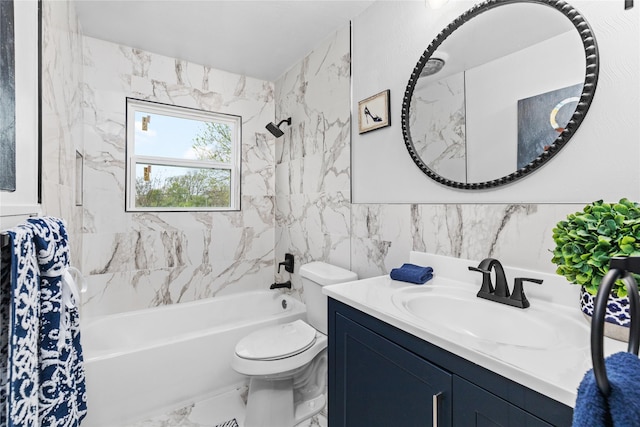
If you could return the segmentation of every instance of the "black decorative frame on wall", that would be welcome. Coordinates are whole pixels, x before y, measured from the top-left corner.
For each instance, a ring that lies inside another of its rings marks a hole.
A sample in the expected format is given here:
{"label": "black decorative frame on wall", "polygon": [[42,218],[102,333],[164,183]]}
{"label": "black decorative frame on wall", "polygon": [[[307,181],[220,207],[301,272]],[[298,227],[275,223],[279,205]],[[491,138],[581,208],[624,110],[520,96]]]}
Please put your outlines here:
{"label": "black decorative frame on wall", "polygon": [[37,153],[38,157],[37,176],[37,202],[42,204],[42,157],[43,159],[42,150],[42,86],[43,70],[42,72],[43,46],[43,4],[41,0],[38,0],[37,11],[37,65],[38,69],[37,74],[37,118],[38,116],[37,131],[38,144]]}
{"label": "black decorative frame on wall", "polygon": [[[568,142],[581,124],[590,106],[596,89],[599,69],[598,49],[593,31],[588,23],[578,11],[563,0],[485,0],[462,14],[441,31],[429,45],[419,60],[412,73],[405,91],[402,108],[402,128],[405,144],[413,161],[430,178],[444,185],[460,189],[480,190],[508,184],[524,177],[542,166],[558,153]],[[410,119],[409,115],[410,105],[416,84],[425,65],[437,49],[451,33],[471,19],[487,11],[497,7],[514,3],[535,3],[552,7],[565,15],[575,27],[579,34],[584,48],[586,62],[584,83],[582,93],[575,111],[565,129],[550,146],[547,150],[529,164],[508,175],[491,181],[467,183],[450,180],[436,173],[425,164],[416,151],[414,146],[409,127]]]}
{"label": "black decorative frame on wall", "polygon": [[15,152],[16,148],[15,95],[15,64],[14,5],[13,0],[0,0],[0,39],[2,43],[0,50],[0,191],[15,191],[16,183],[16,159]]}
{"label": "black decorative frame on wall", "polygon": [[[36,15],[32,21],[24,22],[23,15],[15,15],[17,0],[0,0],[0,32],[2,43],[0,50],[0,112],[0,119],[2,123],[0,127],[0,190],[9,191],[16,191],[16,158],[17,148],[16,143],[23,143],[21,138],[18,138],[16,125],[21,119],[22,110],[16,109],[16,98],[26,99],[30,117],[34,117],[35,123],[30,119],[25,118],[21,123],[36,129],[35,133],[37,138],[37,202],[41,203],[42,183],[42,101],[41,97],[42,89],[42,2],[38,0],[36,4]],[[31,46],[37,51],[29,53],[35,54],[37,70],[34,77],[38,81],[29,82],[29,87],[35,88],[35,93],[16,93],[15,76],[30,75],[24,71],[26,67],[33,67],[33,63],[26,63],[22,58],[22,51],[17,59],[15,46],[16,36],[16,30],[29,33],[33,32],[35,44],[25,43],[30,40],[23,41],[24,45]]]}

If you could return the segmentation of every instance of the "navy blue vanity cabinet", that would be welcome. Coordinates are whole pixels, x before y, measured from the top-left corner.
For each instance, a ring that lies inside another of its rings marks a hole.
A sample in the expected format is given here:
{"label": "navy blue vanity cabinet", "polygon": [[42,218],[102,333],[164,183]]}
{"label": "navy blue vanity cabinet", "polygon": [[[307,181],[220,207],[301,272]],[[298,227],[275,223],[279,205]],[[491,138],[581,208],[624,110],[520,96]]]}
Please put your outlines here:
{"label": "navy blue vanity cabinet", "polygon": [[340,386],[330,390],[336,398],[329,412],[336,415],[340,414],[340,420],[334,420],[330,425],[349,426],[385,426],[422,427],[430,424],[434,416],[438,417],[438,426],[451,427],[451,399],[452,375],[405,349],[353,321],[338,314],[335,320],[340,339],[335,344],[335,376],[340,378]]}
{"label": "navy blue vanity cabinet", "polygon": [[485,390],[457,376],[454,376],[454,402],[453,425],[461,427],[474,427],[478,426],[487,427],[515,426],[530,427],[552,427],[552,425],[499,398]]}
{"label": "navy blue vanity cabinet", "polygon": [[329,298],[329,382],[328,405],[329,427],[351,427],[432,426],[435,412],[438,426],[495,426],[510,427],[572,426],[572,408],[527,388],[336,300]]}

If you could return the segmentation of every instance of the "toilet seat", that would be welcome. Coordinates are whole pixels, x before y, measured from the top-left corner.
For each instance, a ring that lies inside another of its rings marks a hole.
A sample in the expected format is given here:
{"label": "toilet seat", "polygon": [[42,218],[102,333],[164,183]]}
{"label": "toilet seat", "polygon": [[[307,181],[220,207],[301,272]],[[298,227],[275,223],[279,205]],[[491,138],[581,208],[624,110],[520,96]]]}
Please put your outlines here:
{"label": "toilet seat", "polygon": [[303,352],[313,346],[316,340],[316,330],[305,322],[301,320],[297,320],[293,322],[271,326],[254,332],[241,339],[236,346],[235,351],[236,355],[243,359],[261,361],[277,360],[287,358]]}
{"label": "toilet seat", "polygon": [[[310,330],[313,334],[309,343],[301,345],[299,349],[288,351],[289,355],[285,356],[280,355],[275,358],[267,359],[253,359],[242,357],[237,353],[248,354],[241,351],[239,351],[243,340],[248,339],[253,333],[240,340],[236,346],[232,359],[231,366],[238,373],[249,376],[256,376],[274,378],[285,378],[292,375],[314,359],[317,355],[326,350],[328,340],[327,336],[319,332],[302,320],[298,320],[292,323],[300,322],[305,326],[300,326],[304,332]],[[265,329],[255,332],[263,332]],[[270,354],[272,356],[278,352]],[[289,348],[294,348],[297,346],[293,346]],[[284,351],[280,354],[288,352]]]}

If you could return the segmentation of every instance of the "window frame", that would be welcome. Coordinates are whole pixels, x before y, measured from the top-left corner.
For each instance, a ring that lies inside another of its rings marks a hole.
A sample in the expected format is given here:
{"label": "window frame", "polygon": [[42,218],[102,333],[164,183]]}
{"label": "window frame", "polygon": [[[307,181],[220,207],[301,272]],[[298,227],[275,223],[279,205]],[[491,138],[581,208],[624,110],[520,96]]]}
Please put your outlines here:
{"label": "window frame", "polygon": [[[241,189],[242,116],[213,112],[175,105],[127,97],[126,102],[126,113],[125,128],[126,132],[125,149],[126,160],[125,207],[125,212],[171,212],[240,211]],[[225,123],[232,126],[231,163],[221,163],[210,160],[184,159],[169,157],[152,156],[135,154],[135,116],[136,112],[150,113],[199,121]],[[139,207],[135,206],[136,184],[136,165],[143,163],[153,165],[207,169],[230,170],[230,206],[224,207]]]}

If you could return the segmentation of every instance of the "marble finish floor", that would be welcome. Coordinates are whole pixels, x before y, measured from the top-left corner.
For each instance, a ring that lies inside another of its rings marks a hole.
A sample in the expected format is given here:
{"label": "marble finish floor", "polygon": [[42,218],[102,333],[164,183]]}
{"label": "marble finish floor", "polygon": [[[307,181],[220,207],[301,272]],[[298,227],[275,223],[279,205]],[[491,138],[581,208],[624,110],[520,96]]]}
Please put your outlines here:
{"label": "marble finish floor", "polygon": [[[243,399],[246,395],[246,388],[243,387],[193,404],[122,427],[215,427],[221,425],[233,419],[237,421],[239,427],[244,427],[244,418],[245,404]],[[325,415],[319,414],[295,427],[328,427]]]}

